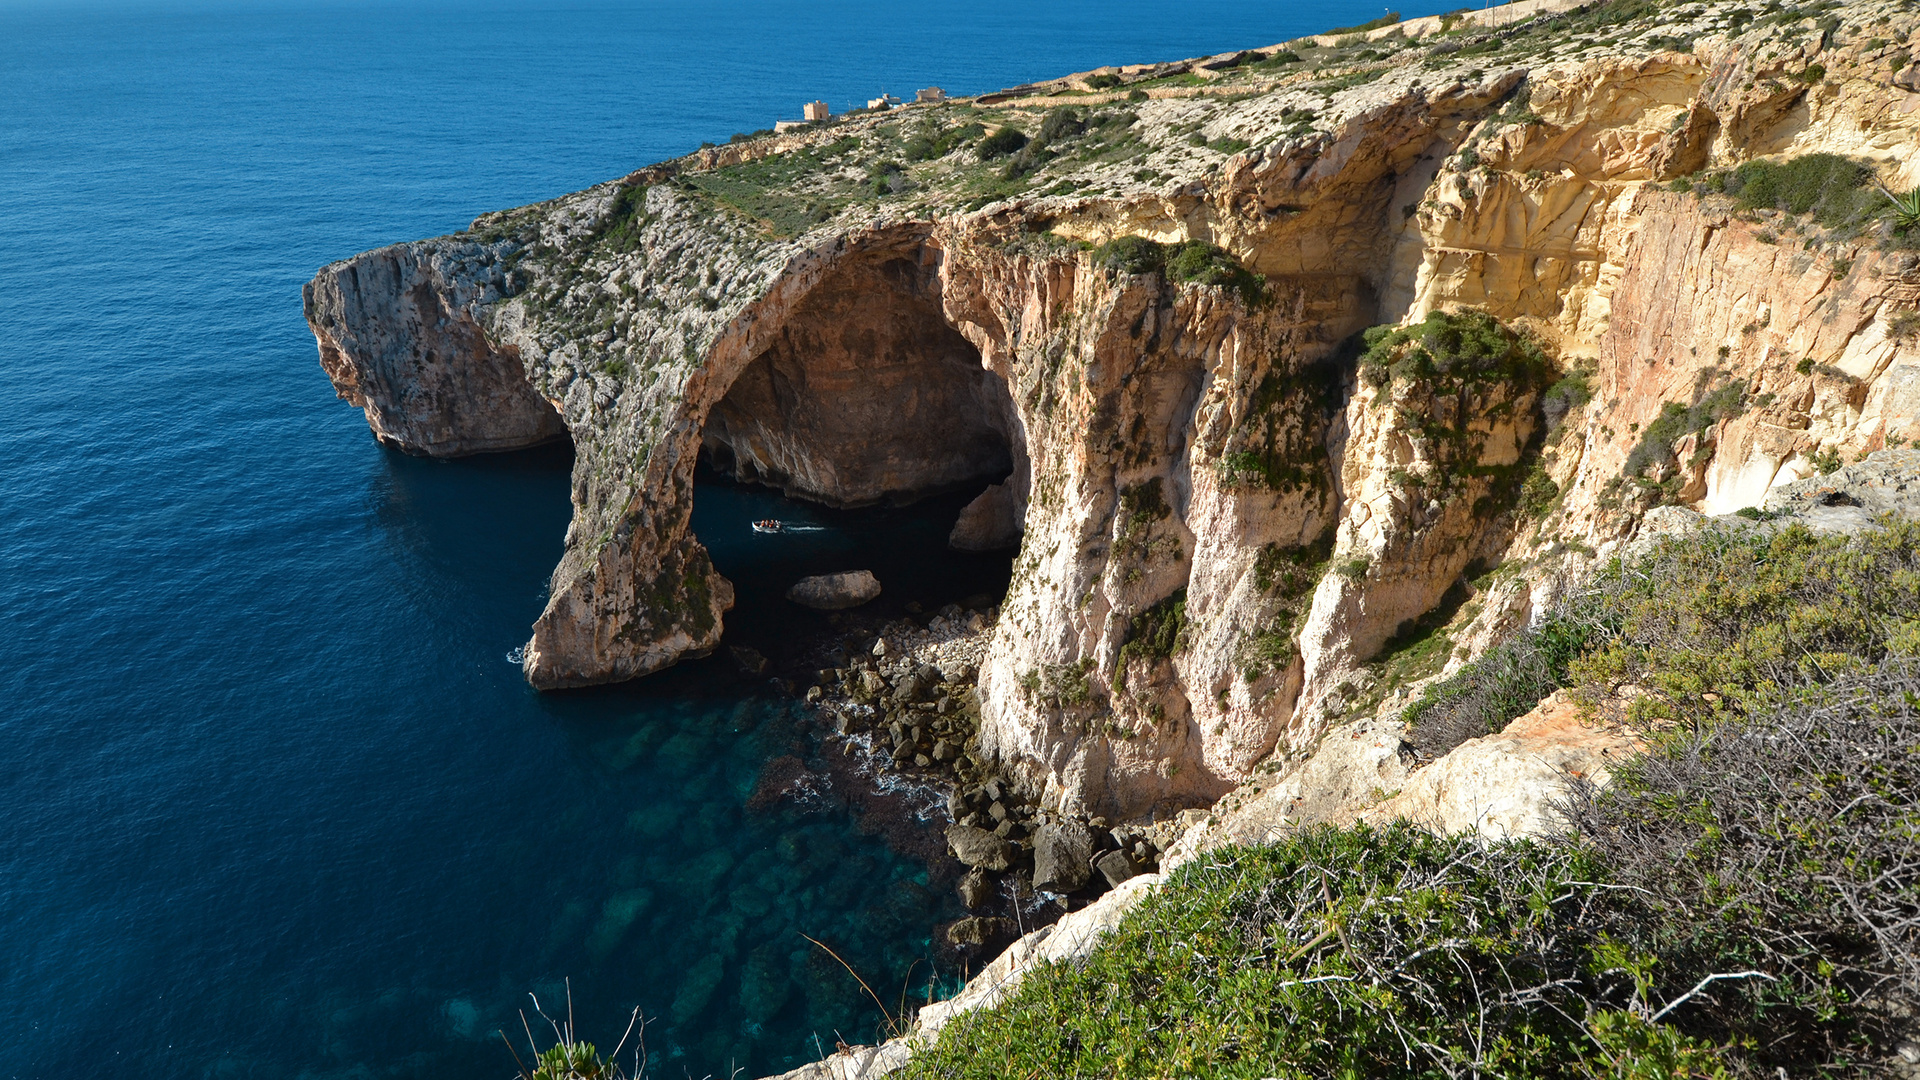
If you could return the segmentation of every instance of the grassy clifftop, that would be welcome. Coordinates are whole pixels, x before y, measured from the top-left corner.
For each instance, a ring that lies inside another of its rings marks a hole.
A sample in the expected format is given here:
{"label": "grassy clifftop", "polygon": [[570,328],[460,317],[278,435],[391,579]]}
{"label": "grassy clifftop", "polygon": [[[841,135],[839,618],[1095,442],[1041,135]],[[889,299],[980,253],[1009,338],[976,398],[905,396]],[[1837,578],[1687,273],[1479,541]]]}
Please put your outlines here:
{"label": "grassy clifftop", "polygon": [[[1305,37],[1272,46],[1171,63],[1106,68],[970,99],[845,114],[793,134],[743,133],[645,173],[649,179],[671,174],[682,189],[756,223],[772,236],[797,236],[836,220],[840,226],[873,216],[923,216],[975,210],[1005,198],[1127,198],[1178,193],[1183,186],[1217,173],[1238,153],[1310,138],[1415,86],[1437,92],[1452,82],[1478,82],[1500,71],[1543,64],[1691,51],[1699,41],[1723,38],[1782,59],[1778,79],[1815,84],[1843,73],[1797,56],[1811,34],[1824,48],[1849,35],[1896,69],[1910,58],[1898,33],[1870,39],[1876,22],[1833,0],[1800,5],[1608,0],[1544,14],[1512,27],[1474,12]],[[1509,103],[1510,119],[1525,121],[1529,115],[1524,95]],[[1865,25],[1844,25],[1851,13]]]}

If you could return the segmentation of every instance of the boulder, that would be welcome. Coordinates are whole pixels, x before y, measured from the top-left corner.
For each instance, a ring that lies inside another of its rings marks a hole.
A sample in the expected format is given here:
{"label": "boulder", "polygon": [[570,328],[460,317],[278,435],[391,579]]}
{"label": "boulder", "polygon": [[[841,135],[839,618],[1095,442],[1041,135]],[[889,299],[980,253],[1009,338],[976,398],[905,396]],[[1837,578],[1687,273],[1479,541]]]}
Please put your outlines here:
{"label": "boulder", "polygon": [[968,866],[996,872],[1007,870],[1013,853],[1012,846],[1003,838],[988,830],[962,825],[948,827],[945,836],[957,859]]}
{"label": "boulder", "polygon": [[961,879],[958,886],[958,892],[964,906],[971,911],[978,911],[992,901],[994,894],[993,882],[985,870],[975,868],[968,871]]}
{"label": "boulder", "polygon": [[1137,875],[1132,861],[1124,851],[1115,850],[1108,852],[1095,861],[1095,866],[1110,887],[1116,887]]}
{"label": "boulder", "polygon": [[786,597],[789,601],[818,610],[838,610],[860,606],[875,599],[881,592],[881,585],[870,571],[859,570],[804,578],[788,590]]}
{"label": "boulder", "polygon": [[928,683],[917,670],[901,677],[895,685],[892,698],[897,703],[906,704],[921,700],[930,688]]}
{"label": "boulder", "polygon": [[948,927],[946,936],[950,945],[974,949],[998,948],[1012,941],[1018,934],[1018,927],[1014,920],[1002,917],[989,917],[969,916],[956,921]]}
{"label": "boulder", "polygon": [[1085,826],[1072,822],[1043,824],[1034,835],[1034,888],[1040,890],[1061,893],[1071,893],[1083,887],[1089,879],[1092,850],[1092,835]]}
{"label": "boulder", "polygon": [[1010,482],[991,486],[962,510],[949,537],[950,546],[961,551],[991,551],[1018,547],[1022,537],[1025,510],[1024,483],[1018,489]]}
{"label": "boulder", "polygon": [[1500,732],[1467,741],[1426,768],[1411,775],[1395,793],[1360,813],[1360,819],[1379,826],[1401,817],[1431,831],[1445,833],[1475,832],[1492,840],[1546,836],[1564,831],[1567,823],[1562,809],[1572,782],[1604,787],[1616,766],[1644,749],[1644,743],[1630,731],[1589,721],[1580,702],[1566,690],[1558,690]]}

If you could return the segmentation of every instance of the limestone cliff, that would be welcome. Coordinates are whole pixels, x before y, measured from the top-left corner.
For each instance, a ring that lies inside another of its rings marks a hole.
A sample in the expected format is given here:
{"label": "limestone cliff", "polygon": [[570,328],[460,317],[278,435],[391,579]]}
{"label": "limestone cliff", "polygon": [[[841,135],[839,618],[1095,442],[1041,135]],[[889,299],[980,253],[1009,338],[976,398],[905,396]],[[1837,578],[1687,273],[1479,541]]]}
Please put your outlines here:
{"label": "limestone cliff", "polygon": [[[1127,816],[1212,802],[1271,758],[1310,749],[1333,722],[1360,714],[1529,617],[1567,568],[1633,533],[1643,512],[1664,503],[1726,513],[1848,457],[1920,435],[1920,256],[1875,189],[1920,186],[1920,76],[1909,62],[1914,13],[1898,2],[1750,9],[1626,0],[1565,10],[1534,0],[1525,17],[1452,17],[1166,65],[1108,69],[965,101],[854,116],[798,134],[741,140],[546,203],[482,217],[469,232],[375,251],[323,268],[305,294],[324,367],[382,440],[415,453],[451,454],[510,448],[569,432],[577,452],[567,550],[525,654],[527,678],[544,689],[637,677],[716,646],[733,593],[688,527],[695,459],[818,501],[850,506],[970,481],[992,486],[962,518],[954,542],[989,548],[1019,532],[1015,577],[980,674],[981,746],[1053,806]],[[1484,311],[1542,362],[1498,381],[1434,373],[1429,312]],[[1843,157],[1809,203],[1755,200],[1750,161],[1788,166],[1818,153]],[[1389,356],[1373,325],[1416,327]]]}

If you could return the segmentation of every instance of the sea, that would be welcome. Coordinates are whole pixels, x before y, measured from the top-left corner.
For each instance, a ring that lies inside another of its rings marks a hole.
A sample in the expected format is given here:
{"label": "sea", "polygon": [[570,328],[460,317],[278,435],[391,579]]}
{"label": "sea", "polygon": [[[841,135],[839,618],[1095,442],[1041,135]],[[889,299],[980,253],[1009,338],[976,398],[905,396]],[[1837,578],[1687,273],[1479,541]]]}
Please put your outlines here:
{"label": "sea", "polygon": [[[420,460],[380,447],[320,372],[299,289],[320,265],[375,246],[458,230],[478,214],[575,190],[827,102],[836,110],[930,86],[970,94],[1103,64],[1165,60],[1254,46],[1383,14],[1359,0],[981,0],[960,4],[681,0],[142,3],[0,0],[0,625],[11,644],[0,672],[0,1076],[55,1078],[506,1078],[565,1021],[606,1052],[619,1043],[625,1069],[671,1078],[760,1077],[886,1033],[887,1014],[964,976],[934,945],[934,928],[963,913],[937,859],[940,798],[837,763],[823,781],[788,782],[831,752],[805,707],[735,661],[731,648],[630,685],[536,694],[511,661],[539,610],[567,527],[570,449],[563,445],[455,461]],[[777,599],[782,583],[816,570],[874,567],[895,615],[1004,590],[1008,558],[956,555],[942,541],[967,492],[900,506],[835,512],[703,475],[693,525],[743,592],[726,643],[789,652],[823,631]],[[769,538],[746,527],[762,516],[810,526]]]}

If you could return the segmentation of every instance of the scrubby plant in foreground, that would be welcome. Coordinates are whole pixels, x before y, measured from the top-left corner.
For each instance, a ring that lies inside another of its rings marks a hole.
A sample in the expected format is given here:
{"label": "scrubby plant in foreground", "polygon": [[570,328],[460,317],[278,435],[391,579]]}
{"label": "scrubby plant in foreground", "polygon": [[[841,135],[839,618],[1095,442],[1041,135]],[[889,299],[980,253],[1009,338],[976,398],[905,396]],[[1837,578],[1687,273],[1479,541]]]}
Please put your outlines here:
{"label": "scrubby plant in foreground", "polygon": [[1696,996],[1685,1019],[1691,1032],[1719,1041],[1743,1041],[1750,1060],[1772,1069],[1883,1057],[1908,1033],[1920,995],[1920,684],[1920,670],[1904,659],[1795,693],[1748,717],[1681,731],[1623,768],[1607,791],[1575,800],[1569,815],[1582,843],[1622,886],[1633,889],[1650,911],[1640,947],[1645,954],[1680,958],[1683,966],[1755,973]]}
{"label": "scrubby plant in foreground", "polygon": [[1430,685],[1403,716],[1416,752],[1428,759],[1442,756],[1464,742],[1499,730],[1566,683],[1569,663],[1595,634],[1593,625],[1562,617],[1550,617],[1538,629],[1526,629],[1489,649],[1474,663],[1448,678]]}
{"label": "scrubby plant in foreground", "polygon": [[1565,809],[1570,834],[1549,842],[1438,838],[1407,827],[1302,830],[1271,845],[1215,851],[1175,873],[1082,963],[1037,968],[1001,1007],[955,1019],[905,1074],[922,1077],[1675,1077],[1869,1074],[1911,1035],[1920,995],[1920,575],[1920,523],[1889,521],[1860,535],[1819,537],[1796,524],[1777,530],[1707,528],[1659,540],[1636,559],[1612,562],[1526,637],[1445,696],[1467,721],[1495,728],[1557,684],[1596,699],[1631,681],[1642,716],[1665,721],[1647,755],[1618,766],[1608,789],[1578,791]]}
{"label": "scrubby plant in foreground", "polygon": [[1039,967],[1003,1006],[955,1019],[904,1074],[919,1077],[1760,1077],[1867,1073],[1898,1046],[1920,1000],[1920,813],[1920,677],[1905,660],[1800,691],[1763,710],[1660,742],[1604,792],[1582,791],[1566,809],[1573,834],[1547,842],[1434,837],[1402,822],[1385,829],[1315,827],[1268,845],[1218,850],[1180,869],[1082,963]]}
{"label": "scrubby plant in foreground", "polygon": [[1645,692],[1633,703],[1636,718],[1700,722],[1760,706],[1791,690],[1874,669],[1888,656],[1920,656],[1920,522],[1891,519],[1856,536],[1818,536],[1797,523],[1769,534],[1755,529],[1707,528],[1657,541],[1643,557],[1607,567],[1569,607],[1578,619],[1606,630],[1597,645],[1569,665],[1569,680],[1595,694],[1629,683]]}
{"label": "scrubby plant in foreground", "polygon": [[1180,869],[1163,889],[1144,901],[1085,962],[1032,971],[1009,1003],[953,1021],[904,1074],[921,1077],[1631,1076],[1622,1066],[1657,1063],[1667,1076],[1725,1076],[1711,1045],[1649,1018],[1666,1003],[1646,996],[1652,986],[1618,963],[1609,934],[1631,914],[1632,895],[1598,885],[1601,870],[1579,849],[1522,842],[1483,846],[1469,839],[1443,839],[1400,825],[1387,830],[1314,828],[1274,845],[1224,850]]}
{"label": "scrubby plant in foreground", "polygon": [[[536,1013],[553,1032],[554,1042],[544,1050],[539,1049],[533,1035],[533,1027],[522,1012],[521,1020],[532,1064],[521,1057],[504,1031],[498,1033],[516,1063],[519,1080],[644,1080],[645,1028],[638,1007],[633,1010],[628,1027],[611,1055],[603,1057],[594,1044],[578,1038],[574,1021],[569,979],[567,986],[567,1012],[565,1021],[556,1021],[543,1011],[536,996],[530,995]],[[620,1054],[637,1030],[639,1035],[634,1055],[635,1071],[630,1077],[618,1064]]]}
{"label": "scrubby plant in foreground", "polygon": [[1701,723],[1758,707],[1798,688],[1874,669],[1889,656],[1920,656],[1920,523],[1892,520],[1856,536],[1818,536],[1797,523],[1772,532],[1716,526],[1658,540],[1636,560],[1614,560],[1558,605],[1541,624],[1496,646],[1452,677],[1429,687],[1405,715],[1413,744],[1425,755],[1436,756],[1471,738],[1498,730],[1553,690],[1570,685],[1591,699],[1606,697],[1622,684],[1636,687],[1632,713],[1638,719]]}

